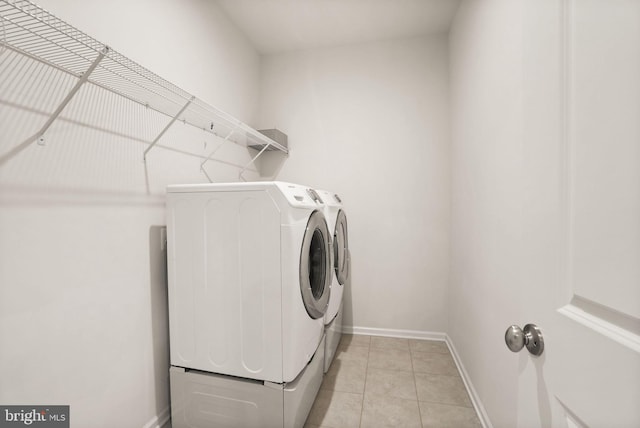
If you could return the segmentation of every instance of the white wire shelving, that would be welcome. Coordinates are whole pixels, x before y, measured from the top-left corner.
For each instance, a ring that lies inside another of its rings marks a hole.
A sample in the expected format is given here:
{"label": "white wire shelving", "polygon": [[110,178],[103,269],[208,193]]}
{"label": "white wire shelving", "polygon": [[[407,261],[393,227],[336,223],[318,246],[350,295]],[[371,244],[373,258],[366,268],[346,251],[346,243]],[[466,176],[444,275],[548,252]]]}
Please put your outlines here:
{"label": "white wire shelving", "polygon": [[[232,116],[189,93],[65,22],[28,0],[0,0],[0,49],[9,49],[68,74],[77,77],[77,82],[39,130],[33,137],[33,141],[42,139],[49,126],[53,123],[83,84],[90,83],[167,116],[168,122],[164,128],[149,144],[143,155],[146,161],[146,155],[176,121],[188,124],[234,143],[254,148],[258,147],[259,151],[243,169],[239,176],[266,150],[279,150],[287,155],[289,149],[264,135]],[[203,159],[202,166],[211,158],[213,152]]]}

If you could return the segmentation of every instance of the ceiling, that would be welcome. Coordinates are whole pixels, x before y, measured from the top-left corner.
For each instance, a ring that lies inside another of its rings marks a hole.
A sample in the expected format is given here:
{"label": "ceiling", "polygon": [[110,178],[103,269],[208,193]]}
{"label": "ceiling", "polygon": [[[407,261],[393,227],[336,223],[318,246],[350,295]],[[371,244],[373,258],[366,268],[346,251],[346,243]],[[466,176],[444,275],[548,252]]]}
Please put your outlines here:
{"label": "ceiling", "polygon": [[459,0],[216,0],[232,21],[248,38],[261,54],[273,54],[289,51],[411,37],[447,32],[459,4]]}

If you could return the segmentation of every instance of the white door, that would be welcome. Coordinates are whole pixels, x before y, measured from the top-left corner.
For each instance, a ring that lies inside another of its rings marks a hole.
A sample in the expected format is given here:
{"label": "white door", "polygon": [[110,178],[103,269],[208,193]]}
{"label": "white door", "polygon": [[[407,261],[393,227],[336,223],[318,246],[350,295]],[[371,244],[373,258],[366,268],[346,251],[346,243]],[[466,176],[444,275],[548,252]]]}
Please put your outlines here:
{"label": "white door", "polygon": [[518,403],[518,427],[640,427],[640,0],[525,0],[524,23],[524,142],[523,170],[525,178],[523,216],[523,240],[525,247],[522,262],[522,323],[536,323],[544,335],[545,349],[540,357],[531,356],[525,349],[513,356],[519,360]]}

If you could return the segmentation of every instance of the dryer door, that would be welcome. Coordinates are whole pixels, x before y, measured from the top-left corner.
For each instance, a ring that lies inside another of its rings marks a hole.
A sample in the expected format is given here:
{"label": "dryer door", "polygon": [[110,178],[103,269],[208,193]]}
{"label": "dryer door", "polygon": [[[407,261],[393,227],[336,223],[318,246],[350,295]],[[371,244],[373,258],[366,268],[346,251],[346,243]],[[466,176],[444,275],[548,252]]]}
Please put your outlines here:
{"label": "dryer door", "polygon": [[310,217],[306,228],[302,246],[300,262],[300,284],[303,301],[308,314],[314,319],[322,317],[327,309],[330,292],[331,270],[331,238],[324,215],[319,211],[314,211]]}
{"label": "dryer door", "polygon": [[335,257],[334,262],[334,267],[339,284],[344,285],[349,277],[349,263],[347,262],[348,256],[348,244],[347,221],[346,215],[344,211],[340,210],[337,217],[334,235],[334,253]]}

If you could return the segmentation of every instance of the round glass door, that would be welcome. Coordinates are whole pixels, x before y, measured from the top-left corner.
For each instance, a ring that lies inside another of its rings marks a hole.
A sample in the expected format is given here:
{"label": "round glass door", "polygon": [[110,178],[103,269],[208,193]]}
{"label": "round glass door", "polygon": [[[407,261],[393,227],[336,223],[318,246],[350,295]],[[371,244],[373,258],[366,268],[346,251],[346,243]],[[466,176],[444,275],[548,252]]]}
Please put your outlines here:
{"label": "round glass door", "polygon": [[330,235],[323,213],[316,211],[310,216],[304,235],[300,261],[300,287],[305,308],[310,316],[315,319],[323,317],[329,301],[331,273]]}

